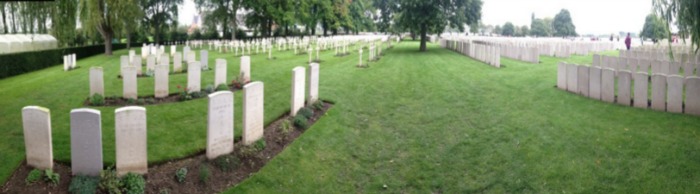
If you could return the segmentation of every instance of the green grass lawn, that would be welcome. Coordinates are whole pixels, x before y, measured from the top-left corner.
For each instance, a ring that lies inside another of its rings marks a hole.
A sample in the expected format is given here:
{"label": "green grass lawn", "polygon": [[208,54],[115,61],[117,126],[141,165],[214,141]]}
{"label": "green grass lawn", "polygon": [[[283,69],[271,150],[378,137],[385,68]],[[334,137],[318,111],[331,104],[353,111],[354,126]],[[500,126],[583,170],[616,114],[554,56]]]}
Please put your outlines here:
{"label": "green grass lawn", "polygon": [[[504,193],[582,193],[628,192],[633,193],[700,193],[700,139],[697,133],[700,128],[700,118],[681,114],[673,114],[616,105],[582,97],[555,88],[557,63],[562,60],[572,63],[590,63],[592,56],[577,56],[567,59],[541,57],[542,64],[531,64],[502,58],[503,68],[497,69],[454,52],[431,45],[426,53],[417,52],[418,42],[405,42],[386,52],[386,56],[366,69],[355,68],[358,53],[345,57],[332,57],[334,51],[322,53],[319,97],[333,101],[337,104],[318,122],[255,175],[228,191],[234,193],[374,193],[379,192],[402,193]],[[121,81],[117,79],[119,56],[127,50],[120,50],[110,57],[98,56],[78,61],[82,68],[64,73],[59,66],[6,79],[0,81],[0,142],[0,180],[4,181],[24,157],[20,109],[27,105],[40,105],[51,109],[55,158],[60,161],[69,162],[69,110],[80,106],[88,94],[88,66],[99,65],[105,67],[106,96],[121,95]],[[147,106],[148,124],[149,161],[153,163],[186,156],[203,150],[205,145],[207,100],[203,98],[186,102]],[[270,122],[289,110],[291,69],[296,66],[306,66],[307,55],[293,56],[290,52],[274,53],[278,60],[267,60],[264,54],[252,57],[252,79],[265,82],[265,121]],[[102,108],[104,156],[107,163],[114,162],[114,107]],[[224,57],[228,60],[229,81],[238,71],[238,57],[211,51],[209,65],[213,66],[215,58]],[[240,137],[241,123],[241,94],[237,92],[235,98],[235,134]],[[139,95],[153,94],[153,78],[139,78]],[[171,92],[175,91],[177,84],[186,85],[186,74],[170,76]],[[202,73],[204,86],[213,82],[214,71]]]}

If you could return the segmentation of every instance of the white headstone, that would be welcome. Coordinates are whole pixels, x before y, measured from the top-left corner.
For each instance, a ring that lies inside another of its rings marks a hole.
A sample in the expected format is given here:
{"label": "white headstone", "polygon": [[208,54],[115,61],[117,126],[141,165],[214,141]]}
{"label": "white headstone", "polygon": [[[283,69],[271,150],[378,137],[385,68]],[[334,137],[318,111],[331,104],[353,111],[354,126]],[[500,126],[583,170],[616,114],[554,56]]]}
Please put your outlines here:
{"label": "white headstone", "polygon": [[208,159],[214,159],[219,156],[231,153],[234,147],[234,130],[233,132],[234,124],[234,111],[233,113],[234,105],[233,93],[229,91],[220,91],[209,95],[208,116],[207,142],[206,155]]}
{"label": "white headstone", "polygon": [[131,65],[135,67],[136,67],[137,71],[137,75],[141,75],[143,74],[142,69],[143,65],[142,64],[142,59],[137,57],[134,57],[131,62]]}
{"label": "white headstone", "polygon": [[559,89],[566,90],[567,88],[567,71],[568,65],[565,63],[561,62],[558,64],[557,75],[557,86]]}
{"label": "white headstone", "polygon": [[245,85],[243,88],[243,123],[242,140],[244,145],[250,145],[257,141],[263,137],[264,119],[264,83],[257,81]]}
{"label": "white headstone", "polygon": [[242,73],[243,75],[243,80],[246,82],[250,81],[251,77],[250,62],[250,57],[248,56],[242,56],[241,59],[240,66],[240,70],[239,77]]}
{"label": "white headstone", "polygon": [[208,51],[206,50],[200,50],[200,64],[202,69],[208,69]]}
{"label": "white headstone", "polygon": [[130,172],[138,174],[146,174],[148,170],[147,163],[147,127],[146,110],[144,107],[134,106],[129,106],[116,109],[115,114],[116,169],[118,175],[123,175]]}
{"label": "white headstone", "polygon": [[634,76],[634,106],[638,108],[642,108],[646,109],[648,106],[648,93],[649,77],[647,73],[643,72],[638,72],[633,74]]}
{"label": "white headstone", "polygon": [[84,108],[70,110],[70,116],[71,166],[72,175],[76,175],[99,176],[103,166],[102,136],[101,115],[99,110]]}
{"label": "white headstone", "polygon": [[652,77],[652,93],[651,108],[658,111],[665,111],[666,109],[666,91],[667,93],[666,75],[664,74],[653,74]]}
{"label": "white headstone", "polygon": [[157,65],[155,69],[155,97],[158,98],[163,98],[168,96],[169,94],[169,66],[167,65]]}
{"label": "white headstone", "polygon": [[667,111],[675,113],[682,113],[683,98],[683,94],[684,78],[678,75],[671,75],[667,77]]}
{"label": "white headstone", "polygon": [[130,99],[138,99],[137,74],[136,68],[132,66],[128,66],[121,69],[123,75],[122,79],[123,83],[123,98]]}
{"label": "white headstone", "polygon": [[601,100],[601,76],[602,70],[599,66],[594,66],[589,69],[589,97],[594,99]]}
{"label": "white headstone", "polygon": [[601,78],[601,98],[603,101],[611,103],[615,102],[615,70],[610,68],[604,68],[602,69]]}
{"label": "white headstone", "polygon": [[52,137],[51,134],[51,121],[49,109],[37,106],[27,106],[22,109],[23,132],[26,154],[26,161],[29,166],[39,169],[53,169]]}
{"label": "white headstone", "polygon": [[686,114],[690,114],[698,116],[700,116],[700,77],[692,76],[687,78],[686,79],[686,93],[685,112]]}
{"label": "white headstone", "polygon": [[156,60],[156,59],[154,55],[149,55],[147,58],[147,71],[153,72],[155,70]]}
{"label": "white headstone", "polygon": [[182,54],[178,52],[176,52],[173,56],[173,71],[178,73],[182,71]]}
{"label": "white headstone", "polygon": [[297,111],[304,106],[305,90],[305,67],[295,67],[292,71],[292,80],[291,82],[292,86],[291,103],[290,115],[295,116]]}
{"label": "white headstone", "polygon": [[617,84],[618,82],[617,95],[617,103],[622,105],[629,106],[631,105],[631,73],[627,70],[622,70],[618,72],[618,79]]}
{"label": "white headstone", "polygon": [[187,75],[188,73],[187,86],[187,91],[188,93],[195,92],[200,92],[201,88],[201,67],[199,63],[200,62],[190,62],[192,63],[188,63],[188,68]]}
{"label": "white headstone", "polygon": [[91,67],[90,70],[90,93],[89,95],[91,96],[95,94],[99,94],[104,97],[104,84],[103,71],[102,67]]}
{"label": "white headstone", "polygon": [[217,87],[221,84],[227,85],[226,84],[227,76],[227,61],[224,59],[216,59],[215,79],[215,84],[214,82],[215,87]]}
{"label": "white headstone", "polygon": [[309,66],[309,75],[308,88],[309,92],[308,97],[308,104],[312,104],[316,102],[319,98],[318,94],[319,84],[319,71],[320,65],[317,63],[311,63]]}

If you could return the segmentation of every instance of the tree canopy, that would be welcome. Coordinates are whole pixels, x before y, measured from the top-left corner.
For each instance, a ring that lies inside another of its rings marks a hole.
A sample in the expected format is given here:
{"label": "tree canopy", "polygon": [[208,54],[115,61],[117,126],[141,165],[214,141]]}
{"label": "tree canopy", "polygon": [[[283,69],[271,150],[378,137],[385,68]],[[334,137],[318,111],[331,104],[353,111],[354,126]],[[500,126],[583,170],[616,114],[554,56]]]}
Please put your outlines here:
{"label": "tree canopy", "polygon": [[514,36],[515,32],[515,26],[510,22],[506,22],[503,26],[501,35],[506,36]]}
{"label": "tree canopy", "polygon": [[[700,1],[694,0],[653,0],[653,6],[655,10],[663,20],[667,28],[675,21],[675,25],[678,27],[680,36],[684,38],[689,36],[691,40],[691,44],[697,53],[700,43],[700,19]],[[670,42],[671,39],[671,32],[667,36]]]}
{"label": "tree canopy", "polygon": [[641,33],[641,36],[646,38],[650,38],[654,40],[655,43],[657,39],[658,40],[663,39],[668,33],[668,29],[661,18],[658,17],[654,14],[650,14],[646,17],[643,29]]}
{"label": "tree canopy", "polygon": [[552,24],[554,31],[554,36],[564,37],[573,36],[577,36],[576,30],[571,18],[569,11],[565,9],[562,9],[554,18]]}
{"label": "tree canopy", "polygon": [[419,50],[426,51],[427,33],[442,33],[445,26],[447,26],[458,29],[463,32],[465,29],[465,24],[470,25],[477,25],[481,17],[481,8],[482,4],[481,0],[436,0],[432,1],[418,0],[395,0],[399,3],[395,12],[396,16],[396,22],[401,28],[406,29],[413,33],[419,34],[421,42]]}

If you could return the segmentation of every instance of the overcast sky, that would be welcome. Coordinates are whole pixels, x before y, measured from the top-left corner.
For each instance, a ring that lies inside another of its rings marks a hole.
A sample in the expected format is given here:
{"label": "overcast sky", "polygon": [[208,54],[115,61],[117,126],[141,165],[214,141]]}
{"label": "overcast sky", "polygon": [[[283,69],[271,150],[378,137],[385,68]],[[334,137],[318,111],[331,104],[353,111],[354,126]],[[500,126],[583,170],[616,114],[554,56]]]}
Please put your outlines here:
{"label": "overcast sky", "polygon": [[[652,0],[481,0],[485,3],[482,8],[482,20],[484,24],[497,25],[502,25],[509,21],[518,26],[530,25],[531,15],[533,12],[537,18],[551,17],[552,18],[562,9],[567,9],[569,10],[577,32],[580,34],[606,34],[617,33],[620,31],[639,33],[642,29],[645,17],[652,11]],[[195,6],[193,0],[184,0],[184,4],[180,6],[179,15],[179,24],[188,25],[192,23],[192,19],[195,14]]]}
{"label": "overcast sky", "polygon": [[563,9],[567,9],[571,14],[572,20],[576,28],[577,33],[582,34],[605,34],[616,33],[620,31],[631,32],[640,32],[643,26],[645,18],[652,10],[652,0],[483,0],[484,4],[482,7],[482,19],[484,24],[498,25],[502,25],[509,21],[518,26],[526,25],[530,25],[532,12],[538,18],[550,17],[552,18]]}

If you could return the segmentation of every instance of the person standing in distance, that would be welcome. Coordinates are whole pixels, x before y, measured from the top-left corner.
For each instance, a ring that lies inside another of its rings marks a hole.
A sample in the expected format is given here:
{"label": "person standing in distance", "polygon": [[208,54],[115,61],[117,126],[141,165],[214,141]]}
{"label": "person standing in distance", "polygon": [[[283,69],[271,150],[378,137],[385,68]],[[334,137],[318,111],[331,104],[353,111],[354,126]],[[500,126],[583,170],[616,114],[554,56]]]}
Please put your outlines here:
{"label": "person standing in distance", "polygon": [[625,39],[625,43],[627,50],[630,50],[631,44],[631,40],[630,33],[627,33],[627,37]]}

